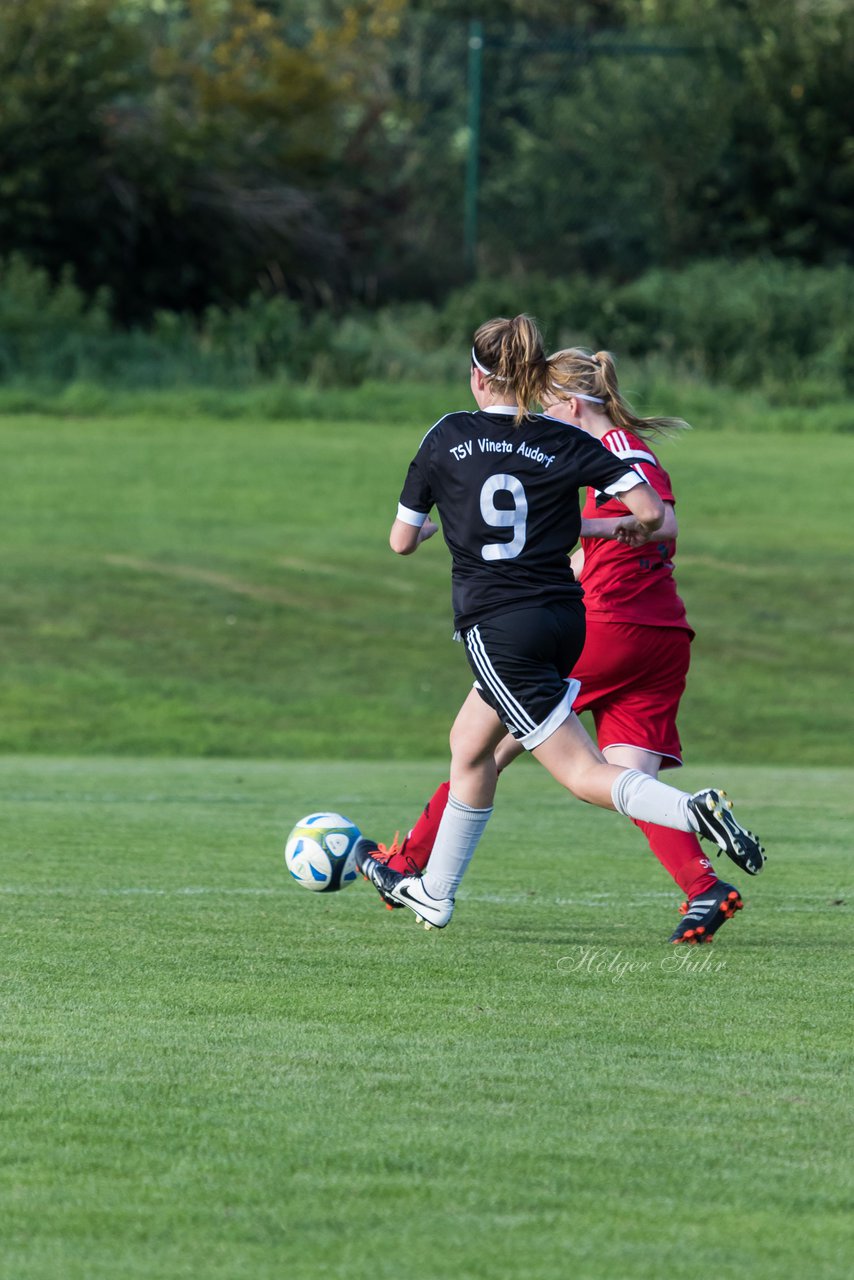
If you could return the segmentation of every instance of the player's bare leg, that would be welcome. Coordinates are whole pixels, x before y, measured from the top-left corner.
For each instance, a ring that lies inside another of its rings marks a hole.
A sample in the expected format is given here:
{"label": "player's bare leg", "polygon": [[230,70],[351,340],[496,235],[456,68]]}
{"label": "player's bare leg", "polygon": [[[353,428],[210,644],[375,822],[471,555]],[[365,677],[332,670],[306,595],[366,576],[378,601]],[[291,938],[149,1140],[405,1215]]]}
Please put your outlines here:
{"label": "player's bare leg", "polygon": [[757,874],[764,864],[764,852],[756,837],[735,819],[725,793],[715,789],[707,789],[691,795],[669,786],[637,769],[621,769],[608,763],[586,733],[575,715],[571,713],[552,735],[532,752],[557,780],[579,798],[604,808],[614,809],[630,818],[700,835],[714,843],[749,874]]}
{"label": "player's bare leg", "polygon": [[519,741],[510,734],[505,734],[495,749],[495,757],[496,767],[499,773],[505,769],[516,759],[521,755],[525,754],[525,748]]}
{"label": "player's bare leg", "polygon": [[423,876],[398,873],[379,862],[373,855],[377,848],[374,842],[362,839],[357,846],[356,862],[359,869],[374,886],[386,902],[408,907],[426,927],[444,928],[451,918],[456,892],[491,814],[497,778],[494,749],[506,731],[496,713],[484,703],[476,691],[472,691],[460,711],[451,732],[452,761],[450,790],[428,866]]}
{"label": "player's bare leg", "polygon": [[594,805],[613,810],[612,788],[622,771],[619,767],[609,764],[582,725],[577,715],[571,712],[552,734],[531,753],[557,781],[578,798]]}
{"label": "player's bare leg", "polygon": [[498,769],[495,759],[495,749],[506,735],[506,729],[495,711],[472,688],[458,714],[450,733],[451,755],[450,792],[461,802],[475,808],[486,808],[493,803],[497,783]]}

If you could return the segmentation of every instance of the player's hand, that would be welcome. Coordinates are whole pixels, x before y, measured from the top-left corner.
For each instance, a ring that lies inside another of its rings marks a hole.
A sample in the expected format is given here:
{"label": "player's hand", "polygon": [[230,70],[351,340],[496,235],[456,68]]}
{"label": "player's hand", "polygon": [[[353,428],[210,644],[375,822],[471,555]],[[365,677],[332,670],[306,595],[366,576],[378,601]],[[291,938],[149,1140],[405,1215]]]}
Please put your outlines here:
{"label": "player's hand", "polygon": [[434,535],[438,531],[439,525],[428,518],[420,528],[418,542],[420,543],[425,541]]}
{"label": "player's hand", "polygon": [[634,516],[628,516],[617,521],[614,528],[613,537],[625,545],[636,547],[644,544],[649,541],[650,535],[647,529]]}

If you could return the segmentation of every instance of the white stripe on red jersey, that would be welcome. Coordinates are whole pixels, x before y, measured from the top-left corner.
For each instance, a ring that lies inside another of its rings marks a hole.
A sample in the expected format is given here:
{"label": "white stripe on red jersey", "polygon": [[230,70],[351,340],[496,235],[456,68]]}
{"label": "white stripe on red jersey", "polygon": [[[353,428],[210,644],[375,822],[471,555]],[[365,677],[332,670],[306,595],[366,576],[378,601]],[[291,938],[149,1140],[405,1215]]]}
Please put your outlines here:
{"label": "white stripe on red jersey", "polygon": [[656,464],[657,460],[651,452],[632,447],[624,431],[616,429],[603,436],[602,441],[606,448],[622,459],[642,459]]}

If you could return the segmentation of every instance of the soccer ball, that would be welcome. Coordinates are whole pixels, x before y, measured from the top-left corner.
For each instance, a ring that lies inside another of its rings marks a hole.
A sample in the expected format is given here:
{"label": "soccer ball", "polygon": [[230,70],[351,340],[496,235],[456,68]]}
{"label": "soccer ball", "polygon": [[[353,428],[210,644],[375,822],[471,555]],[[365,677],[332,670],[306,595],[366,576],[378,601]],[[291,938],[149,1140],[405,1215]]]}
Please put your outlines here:
{"label": "soccer ball", "polygon": [[347,818],[337,813],[321,812],[308,815],[297,822],[288,837],[285,848],[285,861],[287,870],[300,886],[316,892],[333,892],[344,888],[357,878],[354,856],[354,847],[362,832]]}

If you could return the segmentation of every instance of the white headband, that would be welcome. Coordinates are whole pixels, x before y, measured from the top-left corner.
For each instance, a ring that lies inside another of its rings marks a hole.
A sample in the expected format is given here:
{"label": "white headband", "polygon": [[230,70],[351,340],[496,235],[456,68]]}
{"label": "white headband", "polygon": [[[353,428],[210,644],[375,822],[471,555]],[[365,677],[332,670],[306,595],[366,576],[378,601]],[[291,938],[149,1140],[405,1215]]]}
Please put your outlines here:
{"label": "white headband", "polygon": [[476,354],[474,346],[473,345],[471,352],[472,363],[485,375],[491,377],[493,376],[492,371],[485,367],[479,360]]}
{"label": "white headband", "polygon": [[573,396],[589,402],[604,404],[605,402],[604,398],[593,396],[563,387],[556,384],[552,384],[552,390],[557,393],[563,396]]}
{"label": "white headband", "polygon": [[476,355],[474,347],[472,347],[471,354],[472,361],[476,368],[482,372],[486,376],[493,379],[497,382],[507,383],[508,379],[504,377],[497,376],[490,370],[480,362]]}
{"label": "white headband", "polygon": [[[471,350],[471,356],[473,364],[486,376],[491,377],[495,376],[490,370],[481,363],[476,354],[474,346]],[[573,391],[568,393],[583,400],[594,403],[605,403],[604,398],[588,395],[577,391]],[[567,394],[567,389],[562,387],[554,386],[553,390]],[[501,378],[497,378],[496,381],[506,381],[506,379]]]}

